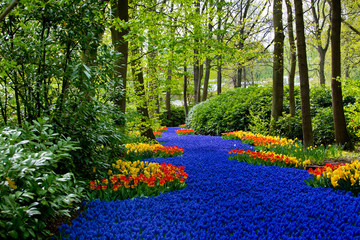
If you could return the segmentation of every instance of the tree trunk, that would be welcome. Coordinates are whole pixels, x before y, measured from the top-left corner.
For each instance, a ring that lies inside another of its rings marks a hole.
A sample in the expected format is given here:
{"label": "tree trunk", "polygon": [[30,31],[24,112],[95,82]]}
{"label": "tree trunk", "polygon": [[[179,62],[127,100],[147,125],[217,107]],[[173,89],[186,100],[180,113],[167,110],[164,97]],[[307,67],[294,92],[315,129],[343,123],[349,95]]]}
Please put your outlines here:
{"label": "tree trunk", "polygon": [[341,0],[332,0],[331,9],[332,14],[331,25],[331,76],[332,100],[333,114],[334,120],[335,138],[336,144],[343,146],[347,149],[353,148],[352,143],[349,136],[347,131],[343,107],[341,82],[339,80],[341,73],[341,34]]}
{"label": "tree trunk", "polygon": [[237,71],[237,76],[234,87],[237,88],[241,88],[242,86],[242,70],[243,70],[241,66],[238,66]]}
{"label": "tree trunk", "polygon": [[274,0],[273,17],[275,37],[274,40],[274,46],[273,69],[273,86],[272,109],[272,118],[275,123],[282,114],[283,108],[283,67],[284,37],[282,21],[282,0]]}
{"label": "tree trunk", "polygon": [[194,98],[195,104],[199,103],[200,101],[200,87],[199,89],[200,83],[200,62],[198,58],[198,51],[196,50],[194,50],[195,59],[196,59],[193,67],[194,71]]}
{"label": "tree trunk", "polygon": [[[201,99],[200,95],[201,95],[200,89],[201,83],[201,78],[200,59],[198,47],[200,40],[198,36],[200,30],[198,29],[199,27],[195,25],[195,38],[194,43],[195,41],[194,56],[194,60],[195,60],[193,69],[194,75],[194,98],[195,104],[199,103]],[[200,0],[195,0],[194,3],[196,10],[196,12],[199,16],[200,14]]]}
{"label": "tree trunk", "polygon": [[188,112],[187,95],[187,81],[188,83],[187,74],[187,70],[186,63],[185,61],[184,70],[184,81],[183,94],[184,108],[185,114],[185,118],[187,118]]}
{"label": "tree trunk", "polygon": [[303,144],[305,148],[313,145],[313,138],[312,125],[310,111],[309,83],[308,75],[308,71],[306,51],[305,35],[304,30],[304,24],[303,15],[302,0],[294,0],[295,5],[296,23],[297,46],[299,71],[300,78],[301,104],[302,122]]}
{"label": "tree trunk", "polygon": [[320,59],[319,66],[319,73],[320,85],[325,86],[326,81],[325,78],[325,61],[326,51],[325,51],[320,47],[318,47],[318,51]]}
{"label": "tree trunk", "polygon": [[166,90],[166,98],[165,102],[167,114],[167,120],[170,120],[171,118],[172,113],[171,112],[171,87],[169,86],[171,82],[172,69],[171,71],[170,67],[168,70],[167,83],[168,86]]}
{"label": "tree trunk", "polygon": [[248,87],[247,86],[246,70],[246,69],[247,68],[243,67],[243,76],[244,88]]}
{"label": "tree trunk", "polygon": [[[316,0],[311,0],[311,4],[310,6],[312,14],[314,21],[315,31],[316,45],[320,60],[319,63],[319,75],[320,85],[325,85],[325,74],[324,70],[325,60],[326,53],[328,49],[330,38],[330,27],[328,28],[327,35],[325,39],[323,38],[322,34],[324,30],[324,26],[327,26],[326,21],[327,16],[325,16],[325,9],[326,3],[325,1],[319,2],[314,1]],[[323,48],[323,42],[325,40],[325,45]],[[321,24],[321,20],[322,18],[323,22]]]}
{"label": "tree trunk", "polygon": [[[148,59],[147,77],[148,81],[147,82],[148,86],[147,88],[148,104],[149,114],[151,118],[154,117],[155,114],[159,114],[159,85],[157,75],[157,71],[156,67],[157,61],[157,57],[158,53],[155,51],[151,53],[150,52]],[[168,78],[170,77],[170,82],[171,80],[171,70],[169,67],[168,72]]]}
{"label": "tree trunk", "polygon": [[14,85],[15,98],[16,102],[16,109],[18,124],[20,128],[22,125],[21,110],[19,96],[19,92],[16,82]]}
{"label": "tree trunk", "polygon": [[219,95],[221,93],[222,89],[221,90],[222,80],[222,74],[221,59],[221,55],[219,55],[218,58],[217,74],[217,95]]}
{"label": "tree trunk", "polygon": [[[117,74],[116,79],[117,84],[116,84],[114,92],[115,92],[115,105],[120,108],[123,113],[125,113],[126,107],[126,96],[127,74],[127,70],[128,48],[128,43],[125,39],[125,35],[129,33],[127,28],[119,30],[112,26],[111,30],[112,42],[114,46],[116,51],[121,55],[116,62],[116,68],[115,70]],[[128,9],[128,0],[117,0],[111,5],[112,11],[114,15],[114,18],[118,18],[123,21],[128,22],[129,18]]]}
{"label": "tree trunk", "polygon": [[2,79],[4,83],[4,88],[3,86],[4,92],[4,105],[2,102],[0,97],[0,102],[1,114],[3,118],[5,126],[6,124],[7,126],[7,111],[8,95],[7,86],[6,77],[2,78],[0,76],[0,79]]}
{"label": "tree trunk", "polygon": [[[243,68],[242,64],[238,63],[237,72],[237,76],[235,84],[234,88],[235,87],[236,88],[241,88],[242,86],[243,79],[242,81],[243,75]],[[238,49],[241,50],[244,48],[244,44],[243,41],[245,40],[240,40],[238,44]],[[240,34],[242,35],[244,34],[244,30],[243,27]],[[241,21],[240,22],[241,24]]]}
{"label": "tree trunk", "polygon": [[171,112],[171,89],[172,88],[168,87],[166,93],[166,106],[167,116],[167,120],[171,120],[172,113]]}
{"label": "tree trunk", "polygon": [[[217,92],[218,96],[221,92],[223,90],[221,89],[222,79],[222,62],[221,64],[222,57],[220,53],[217,57]],[[221,12],[222,8],[221,4],[218,4],[217,8],[218,20],[217,28],[219,32],[220,32],[222,24],[222,19]],[[217,40],[219,43],[220,44],[222,42],[223,38],[220,34],[217,34]],[[221,3],[224,1],[222,0],[219,2]]]}
{"label": "tree trunk", "polygon": [[254,86],[255,85],[254,80],[254,65],[252,65],[251,72],[250,71],[251,81],[251,86]]}
{"label": "tree trunk", "polygon": [[204,87],[203,92],[202,101],[205,101],[207,99],[208,93],[208,87],[210,75],[210,71],[211,65],[210,67],[211,62],[210,58],[206,58],[206,65],[204,81]]}
{"label": "tree trunk", "polygon": [[[145,85],[144,84],[143,69],[141,68],[140,61],[138,60],[133,62],[132,69],[133,76],[134,78],[136,95],[137,95],[139,102],[137,107],[137,111],[142,115],[141,120],[142,123],[140,127],[139,125],[141,136],[144,136],[150,139],[155,139],[155,137],[153,133],[153,131],[148,121],[149,120],[149,116],[148,105],[146,99]],[[133,50],[133,56],[137,57],[138,55],[139,57],[138,49]]]}
{"label": "tree trunk", "polygon": [[292,117],[295,116],[295,98],[294,87],[294,83],[296,68],[296,48],[293,31],[293,19],[291,1],[287,0],[284,2],[286,3],[287,11],[288,32],[289,37],[290,53],[290,62],[291,68],[290,66],[289,81],[289,96],[290,114]]}

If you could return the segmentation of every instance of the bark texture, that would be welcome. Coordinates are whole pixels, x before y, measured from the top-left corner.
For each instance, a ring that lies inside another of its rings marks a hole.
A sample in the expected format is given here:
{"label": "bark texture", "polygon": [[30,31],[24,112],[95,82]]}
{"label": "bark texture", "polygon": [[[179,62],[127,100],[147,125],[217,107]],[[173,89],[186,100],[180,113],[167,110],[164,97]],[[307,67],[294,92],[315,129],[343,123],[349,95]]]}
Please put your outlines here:
{"label": "bark texture", "polygon": [[[113,27],[112,29],[111,27],[112,42],[115,47],[115,50],[121,54],[117,61],[116,65],[117,65],[116,69],[118,83],[115,90],[116,91],[115,104],[120,108],[123,113],[126,109],[126,100],[127,70],[128,48],[128,43],[124,38],[127,33],[128,35],[128,29],[117,29]],[[117,0],[111,5],[112,11],[114,14],[114,18],[118,18],[126,22],[129,20],[128,5],[128,0]]]}
{"label": "bark texture", "polygon": [[287,10],[288,34],[289,36],[290,54],[290,62],[289,83],[289,96],[290,114],[291,116],[295,116],[295,100],[294,87],[294,83],[296,67],[296,48],[293,31],[293,18],[291,2],[288,0],[285,1],[286,4]]}
{"label": "bark texture", "polygon": [[274,0],[273,18],[274,30],[275,34],[274,43],[273,69],[273,86],[272,109],[272,116],[275,123],[282,114],[283,106],[283,69],[284,37],[282,19],[282,0]]}
{"label": "bark texture", "polygon": [[332,51],[331,60],[331,74],[332,102],[334,122],[335,135],[336,143],[343,146],[348,149],[352,149],[352,144],[346,128],[346,125],[343,107],[341,82],[338,81],[341,75],[341,38],[340,40],[341,32],[341,0],[332,0],[331,9],[332,14],[331,29],[331,53]]}
{"label": "bark texture", "polygon": [[303,143],[305,148],[314,145],[313,139],[312,122],[311,123],[310,107],[309,86],[308,71],[306,51],[303,14],[302,1],[300,0],[294,0],[295,5],[296,23],[297,44],[298,58],[299,71],[300,79],[301,103],[302,123]]}

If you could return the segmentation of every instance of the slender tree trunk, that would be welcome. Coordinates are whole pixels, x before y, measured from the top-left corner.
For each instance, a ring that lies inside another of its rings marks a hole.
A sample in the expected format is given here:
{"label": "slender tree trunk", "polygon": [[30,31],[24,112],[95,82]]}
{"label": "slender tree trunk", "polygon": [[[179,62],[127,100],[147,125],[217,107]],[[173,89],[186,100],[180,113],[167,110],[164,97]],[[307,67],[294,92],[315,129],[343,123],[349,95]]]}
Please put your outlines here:
{"label": "slender tree trunk", "polygon": [[184,69],[184,82],[183,93],[184,109],[185,113],[185,117],[186,119],[188,115],[188,111],[187,94],[187,84],[188,80],[187,73],[186,61],[185,60]]}
{"label": "slender tree trunk", "polygon": [[[20,127],[22,127],[22,121],[21,108],[19,96],[20,94],[19,90],[19,86],[17,78],[18,78],[18,74],[14,73],[14,79],[12,79],[9,75],[9,78],[13,81],[15,98],[16,108],[16,113],[18,125]],[[14,38],[15,33],[13,31],[13,26],[12,21],[13,23],[13,18],[14,17],[10,16],[10,21],[9,36],[11,40],[15,39]],[[14,51],[14,45],[13,41],[11,41],[10,47],[11,45],[11,50]],[[27,95],[25,94],[24,94],[25,96]],[[6,81],[5,84],[6,86]],[[26,92],[26,89],[25,90]],[[24,107],[25,109],[25,106]]]}
{"label": "slender tree trunk", "polygon": [[[140,60],[138,60],[133,63],[132,67],[132,71],[134,78],[134,82],[136,94],[138,98],[139,102],[137,107],[137,111],[142,115],[141,119],[142,123],[140,127],[139,125],[141,136],[144,136],[150,139],[155,139],[155,137],[153,133],[153,131],[148,121],[149,120],[149,116],[148,105],[146,99],[146,94],[143,74],[143,70],[141,67]],[[134,57],[139,56],[139,52],[138,48],[133,50],[133,55],[136,56]]]}
{"label": "slender tree trunk", "polygon": [[285,0],[286,5],[287,9],[287,13],[288,31],[289,38],[290,52],[290,62],[291,68],[290,66],[289,81],[289,96],[290,114],[292,117],[295,116],[295,100],[294,87],[294,83],[296,68],[296,48],[293,31],[293,19],[292,8],[290,0]]}
{"label": "slender tree trunk", "polygon": [[[241,88],[242,86],[243,79],[242,81],[243,75],[243,68],[242,64],[238,63],[237,72],[237,76],[235,84],[234,88],[235,87],[236,88]],[[244,48],[244,44],[243,41],[245,40],[241,39],[238,44],[238,49],[241,50]],[[242,27],[240,34],[241,35],[245,34],[244,33],[244,29]],[[240,23],[242,22],[241,20]]]}
{"label": "slender tree trunk", "polygon": [[220,94],[222,90],[221,88],[222,86],[221,87],[222,83],[222,74],[221,59],[221,55],[219,55],[218,57],[217,76],[217,95],[219,95]]}
{"label": "slender tree trunk", "polygon": [[348,149],[353,148],[352,143],[349,136],[346,128],[346,124],[343,107],[341,82],[338,80],[341,76],[341,37],[341,0],[332,0],[331,9],[332,14],[331,27],[331,69],[331,74],[332,102],[334,122],[336,144],[343,146]]}
{"label": "slender tree trunk", "polygon": [[[221,93],[222,89],[221,90],[222,80],[222,61],[222,57],[220,53],[217,57],[217,93],[218,95]],[[222,19],[221,14],[222,8],[221,3],[224,1],[222,0],[219,2],[218,3],[217,9],[218,19],[217,30],[220,32],[222,24]],[[220,34],[219,32],[217,35],[217,40],[220,44],[222,42],[223,38]]]}
{"label": "slender tree trunk", "polygon": [[319,58],[320,56],[319,69],[319,73],[320,85],[324,86],[326,82],[325,75],[325,64],[326,50],[325,52],[322,48],[318,48]]}
{"label": "slender tree trunk", "polygon": [[[148,100],[148,104],[150,117],[154,117],[154,113],[159,114],[159,93],[158,95],[159,90],[156,65],[157,63],[157,52],[153,52],[149,54],[148,62],[147,75],[148,82],[147,80],[148,87],[147,88]],[[169,77],[170,76],[170,82],[171,80],[171,76],[169,73],[171,74],[171,70],[169,68],[168,72],[168,79]]]}
{"label": "slender tree trunk", "polygon": [[172,88],[168,87],[166,93],[166,103],[167,119],[170,120],[171,120],[172,113],[171,110],[171,89]]}
{"label": "slender tree trunk", "polygon": [[2,79],[4,83],[4,88],[3,86],[4,92],[4,105],[2,102],[0,97],[0,102],[1,114],[3,118],[5,126],[6,124],[7,126],[7,101],[8,97],[7,86],[6,77],[2,78],[0,76],[0,79]]}
{"label": "slender tree trunk", "polygon": [[275,123],[282,114],[283,106],[283,67],[284,37],[282,19],[282,0],[274,0],[273,18],[275,35],[274,42],[274,46],[273,69],[273,86],[272,109],[272,118]]}
{"label": "slender tree trunk", "polygon": [[193,67],[194,71],[194,98],[195,104],[199,103],[199,98],[200,100],[199,94],[200,96],[200,88],[199,90],[200,83],[199,85],[200,79],[200,68],[199,64],[200,62],[198,58],[198,51],[196,50],[194,50],[195,59],[196,59]]}
{"label": "slender tree trunk", "polygon": [[66,99],[70,83],[70,74],[68,71],[68,67],[70,63],[71,59],[71,42],[69,41],[67,41],[66,46],[66,53],[65,62],[63,70],[62,84],[61,88],[61,92],[57,100],[56,107],[56,115],[60,116],[62,113],[65,100]]}
{"label": "slender tree trunk", "polygon": [[301,100],[302,125],[303,141],[304,147],[306,148],[313,145],[313,135],[311,118],[310,111],[309,82],[308,75],[308,71],[306,51],[305,35],[304,30],[304,24],[303,15],[302,0],[294,0],[295,6],[296,22],[296,26],[297,44],[299,72],[300,78]]}
{"label": "slender tree trunk", "polygon": [[[127,28],[120,30],[114,27],[111,30],[112,42],[114,46],[116,51],[121,55],[116,62],[116,72],[117,76],[116,77],[117,83],[114,90],[115,94],[115,104],[120,108],[123,113],[125,113],[126,107],[126,97],[127,75],[127,70],[128,48],[128,43],[125,39],[125,35],[129,33]],[[122,21],[128,22],[129,18],[128,9],[128,0],[116,0],[111,6],[112,10],[115,19],[119,19]]]}
{"label": "slender tree trunk", "polygon": [[21,110],[19,96],[19,92],[17,84],[15,82],[14,87],[15,96],[16,106],[16,111],[18,123],[19,127],[23,126],[22,125]]}
{"label": "slender tree trunk", "polygon": [[204,81],[204,87],[203,92],[202,101],[205,101],[207,99],[208,91],[208,87],[210,75],[210,71],[211,65],[210,67],[211,62],[210,58],[206,58],[206,65]]}
{"label": "slender tree trunk", "polygon": [[244,88],[248,87],[247,86],[246,70],[246,69],[247,68],[243,67],[243,76]]}
{"label": "slender tree trunk", "polygon": [[[195,40],[194,57],[195,60],[193,69],[194,75],[194,98],[195,104],[199,103],[201,99],[200,95],[201,95],[200,89],[201,83],[201,78],[200,59],[198,47],[200,40],[198,37],[199,36],[195,36]],[[196,13],[200,15],[200,0],[195,0],[194,3],[196,9]],[[197,26],[195,26],[195,35],[196,35],[199,34],[199,30]]]}
{"label": "slender tree trunk", "polygon": [[[170,120],[171,118],[172,113],[171,112],[171,88],[169,87],[167,87],[166,94],[166,100],[165,102],[167,114],[167,119]],[[167,81],[169,85],[170,81],[171,83],[171,76],[172,72],[170,68],[168,71]]]}
{"label": "slender tree trunk", "polygon": [[197,88],[198,90],[197,89],[198,93],[198,97],[197,102],[200,103],[201,101],[201,88],[203,76],[204,70],[204,66],[202,62],[200,61],[199,60],[200,65],[199,66],[199,79]]}
{"label": "slender tree trunk", "polygon": [[254,67],[253,65],[250,73],[251,75],[251,85],[254,86],[255,85],[254,82]]}
{"label": "slender tree trunk", "polygon": [[[246,2],[241,1],[240,7],[239,12],[240,10],[239,17],[239,34],[240,38],[237,46],[238,50],[243,50],[244,48],[245,41],[247,37],[246,31],[245,27],[249,27],[247,23],[248,17],[248,12],[253,2],[250,0],[244,1]],[[243,69],[243,62],[239,62],[238,65],[237,73],[237,77],[235,85],[235,88],[239,87],[239,89],[242,85]],[[252,28],[251,25],[250,28]]]}
{"label": "slender tree trunk", "polygon": [[237,77],[235,82],[235,86],[233,87],[237,88],[241,88],[242,86],[242,70],[243,70],[241,66],[238,66],[237,71]]}

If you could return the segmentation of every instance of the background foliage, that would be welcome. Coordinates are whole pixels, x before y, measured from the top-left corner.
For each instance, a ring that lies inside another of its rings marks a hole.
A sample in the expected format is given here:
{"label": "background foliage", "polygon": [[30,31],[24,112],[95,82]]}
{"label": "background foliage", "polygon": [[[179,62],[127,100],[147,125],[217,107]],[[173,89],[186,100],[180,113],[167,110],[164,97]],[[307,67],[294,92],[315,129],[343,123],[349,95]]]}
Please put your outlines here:
{"label": "background foliage", "polygon": [[[270,131],[271,95],[272,91],[272,87],[251,87],[232,90],[212,98],[193,107],[190,111],[186,124],[200,134],[215,135],[220,135],[221,133],[239,130],[249,131],[263,134]],[[334,143],[334,135],[333,120],[331,104],[331,90],[326,87],[315,87],[311,89],[311,110],[315,141],[318,145],[323,144],[325,145]],[[292,139],[302,139],[302,133],[299,100],[299,89],[295,88],[297,106],[296,108],[297,114],[293,117],[289,116],[289,112],[284,112],[277,122],[276,135]],[[353,124],[347,129],[354,134],[351,136],[357,141],[357,137],[354,131],[355,123],[353,119],[360,114],[360,112],[354,110],[354,106],[357,106],[357,93],[345,89],[346,95],[344,102],[347,116],[351,116],[347,121]],[[287,94],[285,96],[284,110],[288,110]]]}

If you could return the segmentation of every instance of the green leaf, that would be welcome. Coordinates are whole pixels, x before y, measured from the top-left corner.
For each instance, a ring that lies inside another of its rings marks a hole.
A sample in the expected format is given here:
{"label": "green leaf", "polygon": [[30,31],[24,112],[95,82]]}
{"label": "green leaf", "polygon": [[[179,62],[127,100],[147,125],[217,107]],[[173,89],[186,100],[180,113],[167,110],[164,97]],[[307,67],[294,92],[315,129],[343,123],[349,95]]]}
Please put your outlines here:
{"label": "green leaf", "polygon": [[14,230],[10,231],[8,233],[9,236],[15,239],[17,239],[19,237],[18,233]]}
{"label": "green leaf", "polygon": [[26,211],[26,212],[30,217],[34,215],[39,215],[42,213],[40,211],[35,208],[31,208]]}

